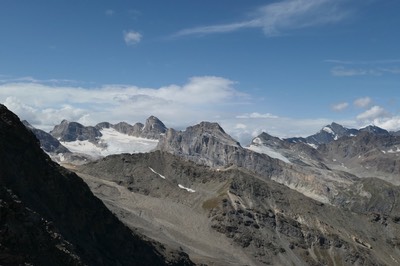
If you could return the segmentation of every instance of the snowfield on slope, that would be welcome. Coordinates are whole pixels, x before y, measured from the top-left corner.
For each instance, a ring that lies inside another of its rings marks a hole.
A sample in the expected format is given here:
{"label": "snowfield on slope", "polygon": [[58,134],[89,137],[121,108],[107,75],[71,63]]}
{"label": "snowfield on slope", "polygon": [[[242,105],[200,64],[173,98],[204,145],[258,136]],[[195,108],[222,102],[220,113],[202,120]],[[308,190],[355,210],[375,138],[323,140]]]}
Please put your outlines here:
{"label": "snowfield on slope", "polygon": [[248,149],[255,152],[265,154],[273,158],[278,159],[285,162],[286,163],[291,163],[290,160],[280,153],[276,151],[271,148],[266,146],[262,146],[250,145],[249,147],[245,147]]}
{"label": "snowfield on slope", "polygon": [[156,148],[158,140],[142,138],[127,135],[119,132],[112,128],[105,128],[99,131],[103,134],[102,135],[99,140],[99,144],[95,145],[87,140],[83,141],[62,142],[60,143],[67,148],[72,152],[77,153],[86,154],[92,157],[97,158],[107,156],[112,154],[133,153],[144,153],[149,152]]}

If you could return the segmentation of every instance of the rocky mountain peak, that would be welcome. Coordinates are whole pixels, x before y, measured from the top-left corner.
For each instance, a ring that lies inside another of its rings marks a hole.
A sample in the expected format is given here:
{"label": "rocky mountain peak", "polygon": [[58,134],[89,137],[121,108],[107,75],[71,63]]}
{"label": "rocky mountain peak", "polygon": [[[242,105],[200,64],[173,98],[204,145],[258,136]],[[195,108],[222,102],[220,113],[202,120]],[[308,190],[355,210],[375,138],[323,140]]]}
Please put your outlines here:
{"label": "rocky mountain peak", "polygon": [[157,148],[158,149],[175,154],[186,155],[190,159],[197,162],[211,166],[221,165],[225,165],[229,162],[229,157],[237,151],[243,149],[238,142],[225,132],[218,123],[202,122],[196,125],[188,127],[185,131],[178,131],[171,129],[161,138]]}
{"label": "rocky mountain peak", "polygon": [[[256,143],[260,141],[264,142],[273,141],[277,141],[279,140],[280,142],[280,139],[269,134],[265,132],[263,132],[255,138],[253,139],[252,143],[257,144],[259,143]],[[258,141],[257,139],[258,137]]]}
{"label": "rocky mountain peak", "polygon": [[327,125],[323,127],[320,131],[315,134],[312,135],[305,138],[299,137],[285,139],[288,141],[292,143],[302,142],[305,143],[318,146],[318,145],[330,143],[330,142],[335,141],[345,136],[354,136],[358,134],[358,130],[356,129],[350,129],[343,126],[337,123],[333,122],[329,125]]}
{"label": "rocky mountain peak", "polygon": [[236,146],[240,147],[240,143],[238,142],[234,139],[228,134],[227,134],[219,124],[214,122],[208,122],[204,121],[194,126],[189,127],[184,131],[186,132],[190,135],[194,137],[198,136],[198,138],[214,138],[220,142],[229,145]]}
{"label": "rocky mountain peak", "polygon": [[[164,134],[167,130],[167,128],[161,120],[154,116],[150,116],[150,117],[146,119],[145,125],[141,128],[142,131],[140,135],[143,137],[157,139],[160,137],[160,134]],[[136,126],[139,127],[140,125]]]}
{"label": "rocky mountain peak", "polygon": [[386,130],[381,128],[374,125],[370,125],[368,126],[359,130],[362,132],[367,132],[378,135],[390,135],[390,133]]}
{"label": "rocky mountain peak", "polygon": [[145,129],[149,129],[147,130],[154,129],[158,129],[161,133],[165,133],[165,132],[167,129],[163,122],[156,117],[154,116],[150,116],[150,117],[146,119],[145,126],[144,130]]}
{"label": "rocky mountain peak", "polygon": [[111,128],[113,125],[111,123],[107,122],[100,122],[102,123],[98,123],[95,127],[100,130],[104,128]]}
{"label": "rocky mountain peak", "polygon": [[201,129],[204,133],[205,131],[212,132],[218,131],[225,134],[225,132],[221,126],[218,123],[212,122],[203,121],[196,126],[193,126]]}
{"label": "rocky mountain peak", "polygon": [[254,138],[250,144],[250,146],[267,146],[271,147],[280,148],[283,146],[285,146],[284,141],[277,137],[275,137],[265,132],[262,132],[261,134]]}
{"label": "rocky mountain peak", "polygon": [[327,126],[327,127],[331,128],[334,132],[338,133],[342,133],[346,132],[347,128],[346,128],[339,124],[334,122],[331,123],[331,124]]}
{"label": "rocky mountain peak", "polygon": [[68,122],[67,120],[63,120],[60,125],[56,125],[50,133],[52,136],[61,141],[89,140],[91,142],[95,142],[97,138],[102,136],[101,132],[95,127],[90,126],[86,127],[81,124],[77,122]]}

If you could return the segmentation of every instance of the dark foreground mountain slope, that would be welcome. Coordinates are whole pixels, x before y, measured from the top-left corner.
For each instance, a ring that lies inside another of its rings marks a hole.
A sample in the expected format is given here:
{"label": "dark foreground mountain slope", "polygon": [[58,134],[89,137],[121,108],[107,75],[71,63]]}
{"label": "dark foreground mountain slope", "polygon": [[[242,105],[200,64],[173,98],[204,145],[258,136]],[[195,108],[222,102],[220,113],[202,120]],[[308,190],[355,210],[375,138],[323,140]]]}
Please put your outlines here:
{"label": "dark foreground mountain slope", "polygon": [[[180,246],[194,261],[211,265],[396,265],[400,260],[399,248],[400,244],[399,188],[378,179],[362,179],[363,183],[357,183],[343,196],[344,202],[337,205],[352,205],[336,207],[313,200],[285,186],[241,168],[233,167],[223,170],[218,170],[197,164],[166,152],[157,151],[152,153],[115,155],[81,166],[77,169],[96,195],[129,226],[137,227],[140,231],[161,242],[173,246]],[[371,195],[357,195],[364,185]],[[373,190],[376,186],[381,188],[379,194],[374,194]]]}
{"label": "dark foreground mountain slope", "polygon": [[33,132],[36,137],[40,142],[41,147],[45,152],[58,154],[59,153],[70,153],[70,151],[65,147],[55,138],[50,134],[42,130],[36,128],[31,125],[25,120],[21,122],[25,125],[25,127],[28,129]]}
{"label": "dark foreground mountain slope", "polygon": [[93,196],[87,185],[77,176],[54,163],[40,148],[38,141],[31,132],[27,130],[15,115],[0,104],[0,265],[21,265],[25,264],[34,265],[165,265],[167,259],[172,264],[190,264],[186,256],[180,253],[168,253],[167,258],[161,253],[165,248],[145,240],[140,236],[135,234],[120,222],[103,204],[100,200]]}

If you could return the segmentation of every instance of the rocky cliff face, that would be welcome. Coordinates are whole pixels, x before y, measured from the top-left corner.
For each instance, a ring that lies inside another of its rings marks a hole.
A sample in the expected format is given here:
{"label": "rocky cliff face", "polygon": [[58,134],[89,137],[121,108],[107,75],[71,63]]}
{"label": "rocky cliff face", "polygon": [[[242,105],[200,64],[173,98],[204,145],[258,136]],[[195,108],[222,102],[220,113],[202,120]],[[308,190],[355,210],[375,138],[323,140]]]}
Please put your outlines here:
{"label": "rocky cliff face", "polygon": [[143,137],[157,139],[159,139],[161,134],[164,134],[167,130],[166,126],[156,117],[154,116],[150,116],[146,121],[144,126],[142,129],[140,136]]}
{"label": "rocky cliff face", "polygon": [[312,135],[305,138],[299,137],[290,138],[284,139],[287,141],[293,143],[300,143],[298,142],[306,143],[318,146],[319,145],[329,143],[331,142],[339,139],[346,136],[354,136],[358,134],[359,130],[355,129],[350,129],[343,127],[343,126],[336,123],[331,124],[324,127],[317,133]]}
{"label": "rocky cliff face", "polygon": [[216,123],[203,122],[199,124],[188,128],[184,131],[176,131],[173,129],[169,129],[165,135],[160,141],[157,147],[158,149],[170,152],[174,154],[179,154],[187,156],[190,160],[210,166],[225,166],[230,164],[232,159],[242,151],[243,149],[238,142],[225,133],[223,129]]}
{"label": "rocky cliff face", "polygon": [[125,134],[139,137],[141,133],[142,129],[144,125],[141,123],[137,123],[134,125],[133,126],[125,122],[121,122],[114,125],[110,125],[119,132]]}
{"label": "rocky cliff face", "polygon": [[0,264],[5,265],[33,264],[40,265],[165,265],[170,258],[172,264],[190,264],[186,256],[175,253],[166,257],[162,254],[163,247],[147,241],[124,226],[103,204],[100,200],[93,196],[87,185],[76,175],[62,168],[55,163],[40,149],[39,142],[32,133],[28,131],[18,118],[4,107],[0,105],[0,246]]}
{"label": "rocky cliff face", "polygon": [[53,130],[50,133],[52,136],[61,141],[68,141],[66,142],[78,140],[82,141],[87,140],[91,142],[95,143],[97,139],[102,136],[101,132],[95,127],[86,127],[79,123],[75,122],[70,122],[66,120],[63,120],[60,125],[55,126]]}
{"label": "rocky cliff face", "polygon": [[387,132],[366,130],[361,132],[355,137],[342,138],[338,141],[323,145],[318,148],[319,153],[323,155],[325,163],[332,167],[353,173],[361,177],[378,177],[397,185],[400,184],[399,174],[400,174],[400,136],[391,135]]}
{"label": "rocky cliff face", "polygon": [[[205,263],[211,265],[395,265],[400,258],[396,251],[400,242],[399,203],[400,189],[377,179],[372,179],[365,183],[358,183],[341,195],[341,207],[336,207],[313,200],[295,191],[252,172],[234,167],[219,171],[187,161],[181,157],[158,151],[153,153],[143,154],[110,156],[102,160],[81,166],[78,170],[93,190],[127,225],[136,226],[153,238],[169,245],[178,245],[199,263]],[[359,194],[363,185],[368,193]],[[190,188],[191,192],[183,189],[179,185]],[[379,187],[381,191],[375,191],[373,187]]]}
{"label": "rocky cliff face", "polygon": [[[322,202],[330,202],[337,192],[350,183],[356,178],[349,174],[338,171],[333,171],[324,165],[312,159],[308,163],[304,163],[304,160],[298,163],[294,160],[293,162],[283,160],[269,152],[258,152],[241,147],[239,143],[226,134],[219,125],[214,123],[203,122],[198,125],[192,127],[188,127],[185,131],[177,131],[170,129],[160,141],[157,148],[163,151],[166,151],[197,163],[217,168],[225,169],[231,166],[241,167],[256,173],[266,179],[271,179],[288,186]],[[301,143],[303,151],[309,152],[311,148],[305,149]],[[296,156],[300,158],[301,154]]]}

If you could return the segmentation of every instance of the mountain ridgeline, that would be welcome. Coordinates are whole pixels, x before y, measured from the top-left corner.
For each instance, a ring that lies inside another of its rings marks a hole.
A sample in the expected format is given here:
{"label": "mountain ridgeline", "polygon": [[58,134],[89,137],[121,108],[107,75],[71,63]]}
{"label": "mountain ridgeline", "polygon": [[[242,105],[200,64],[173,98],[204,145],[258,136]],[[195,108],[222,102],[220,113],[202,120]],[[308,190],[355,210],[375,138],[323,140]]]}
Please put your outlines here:
{"label": "mountain ridgeline", "polygon": [[[71,148],[93,144],[100,150],[107,149],[115,151],[112,155],[98,159],[87,157],[82,165],[72,167],[89,186],[92,191],[125,225],[173,250],[182,249],[196,264],[223,265],[394,265],[400,260],[397,250],[400,246],[400,190],[398,186],[400,182],[400,137],[398,132],[390,132],[374,126],[358,129],[349,129],[335,123],[326,126],[310,137],[281,139],[264,132],[253,139],[249,145],[243,146],[223,130],[217,123],[203,122],[180,131],[168,128],[156,117],[152,116],[143,124],[130,125],[123,122],[115,125],[105,122],[89,127],[64,121],[51,132],[52,137]],[[145,142],[145,149],[131,149],[134,141]],[[31,129],[40,140],[44,149],[43,135]],[[117,141],[122,141],[125,149],[115,149]],[[87,150],[80,148],[81,154]]]}
{"label": "mountain ridgeline", "polygon": [[161,265],[172,264],[179,265],[192,264],[182,252],[167,251],[163,246],[131,231],[110,212],[99,199],[94,196],[87,185],[75,174],[61,167],[50,159],[43,151],[34,135],[21,123],[19,119],[4,106],[0,105],[0,248],[0,265]]}
{"label": "mountain ridgeline", "polygon": [[116,130],[121,133],[131,136],[153,139],[159,139],[161,134],[165,133],[167,129],[165,125],[157,118],[151,115],[146,121],[145,125],[138,123],[131,125],[125,122],[121,122],[114,125],[107,122],[100,123],[95,126],[83,126],[82,124],[75,122],[70,122],[64,119],[60,124],[55,126],[53,130],[50,133],[53,137],[61,141],[68,142],[78,140],[82,141],[87,140],[91,142],[96,143],[98,138],[102,136],[101,129],[108,128],[112,128]]}

